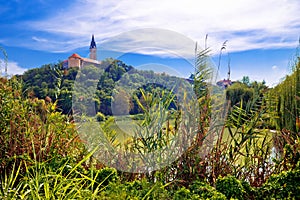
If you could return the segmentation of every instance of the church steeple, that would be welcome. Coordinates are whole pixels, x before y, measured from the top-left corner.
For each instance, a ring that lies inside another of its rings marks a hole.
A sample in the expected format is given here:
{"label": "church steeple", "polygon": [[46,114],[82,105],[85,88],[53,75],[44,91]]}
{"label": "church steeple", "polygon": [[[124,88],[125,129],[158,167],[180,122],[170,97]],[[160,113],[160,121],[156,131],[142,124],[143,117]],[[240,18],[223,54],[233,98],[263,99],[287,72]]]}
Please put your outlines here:
{"label": "church steeple", "polygon": [[94,37],[94,35],[92,35],[92,39],[90,45],[90,59],[97,60],[97,50],[96,43]]}
{"label": "church steeple", "polygon": [[92,35],[92,41],[91,39],[90,49],[95,48],[96,48],[96,43],[94,39],[94,35]]}

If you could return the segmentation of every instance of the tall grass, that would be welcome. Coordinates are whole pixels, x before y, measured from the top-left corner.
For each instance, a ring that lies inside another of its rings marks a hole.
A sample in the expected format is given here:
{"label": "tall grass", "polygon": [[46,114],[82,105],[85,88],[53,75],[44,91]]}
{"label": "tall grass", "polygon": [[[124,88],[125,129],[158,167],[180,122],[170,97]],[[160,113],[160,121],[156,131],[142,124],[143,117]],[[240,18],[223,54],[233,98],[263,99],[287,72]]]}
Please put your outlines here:
{"label": "tall grass", "polygon": [[[13,164],[22,160],[27,160],[29,165],[35,154],[37,160],[44,161],[54,157],[60,158],[69,157],[75,160],[80,157],[83,146],[76,134],[76,130],[74,124],[70,123],[68,117],[63,115],[56,111],[56,103],[47,103],[43,100],[33,99],[23,99],[21,91],[21,84],[14,78],[8,80],[4,78],[0,80],[0,128],[0,140],[1,144],[0,149],[1,156],[0,161],[0,172],[3,173],[12,169]],[[16,156],[17,161],[14,160]]]}
{"label": "tall grass", "polygon": [[[105,188],[102,184],[115,173],[112,169],[105,177],[98,178],[102,172],[98,170],[93,174],[89,174],[82,169],[82,164],[90,158],[97,149],[95,149],[89,153],[79,162],[75,165],[69,161],[62,163],[60,167],[56,169],[53,168],[50,161],[44,162],[35,161],[31,166],[27,166],[26,162],[22,162],[17,168],[16,164],[8,177],[6,174],[2,180],[1,178],[0,192],[1,190],[0,197],[3,199],[79,199],[86,199],[87,197],[90,199],[98,199],[100,192]],[[26,170],[24,174],[20,174],[21,165],[25,165]]]}

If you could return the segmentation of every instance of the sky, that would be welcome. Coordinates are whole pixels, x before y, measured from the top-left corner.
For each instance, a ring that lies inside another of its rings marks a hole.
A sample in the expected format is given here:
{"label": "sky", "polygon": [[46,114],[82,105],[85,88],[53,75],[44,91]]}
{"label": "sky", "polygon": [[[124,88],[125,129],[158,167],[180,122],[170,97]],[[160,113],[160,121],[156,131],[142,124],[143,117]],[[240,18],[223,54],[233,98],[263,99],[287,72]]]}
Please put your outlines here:
{"label": "sky", "polygon": [[[98,59],[109,57],[119,58],[128,64],[138,68],[148,67],[152,64],[158,65],[160,69],[174,69],[184,76],[189,76],[193,71],[192,65],[196,41],[199,50],[209,47],[212,62],[217,67],[220,50],[226,40],[226,48],[222,53],[219,75],[220,79],[227,78],[228,64],[230,59],[231,80],[241,80],[243,76],[249,76],[251,80],[266,81],[268,86],[274,86],[287,74],[291,72],[291,68],[299,41],[300,31],[300,0],[205,0],[153,0],[149,1],[135,0],[63,0],[33,0],[29,1],[21,0],[0,0],[0,47],[6,51],[8,59],[8,74],[22,74],[26,69],[38,67],[44,64],[55,63],[66,59],[73,53],[77,53],[83,57],[88,57],[91,35],[94,34],[98,50]],[[0,52],[0,65],[3,73],[5,55]]]}

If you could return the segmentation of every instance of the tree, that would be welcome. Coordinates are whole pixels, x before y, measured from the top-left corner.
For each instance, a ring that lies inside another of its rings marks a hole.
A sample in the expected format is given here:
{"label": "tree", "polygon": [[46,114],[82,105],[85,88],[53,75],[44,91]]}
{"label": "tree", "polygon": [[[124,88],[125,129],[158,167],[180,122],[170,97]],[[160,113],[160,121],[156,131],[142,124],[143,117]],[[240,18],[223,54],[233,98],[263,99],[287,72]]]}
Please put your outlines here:
{"label": "tree", "polygon": [[253,88],[249,88],[246,84],[237,82],[238,83],[235,83],[226,89],[226,98],[231,102],[231,106],[233,106],[238,104],[241,102],[243,102],[243,106],[245,106],[248,101],[252,98],[254,93],[254,89]]}
{"label": "tree", "polygon": [[248,86],[250,86],[250,80],[249,76],[243,76],[242,81],[242,83]]}

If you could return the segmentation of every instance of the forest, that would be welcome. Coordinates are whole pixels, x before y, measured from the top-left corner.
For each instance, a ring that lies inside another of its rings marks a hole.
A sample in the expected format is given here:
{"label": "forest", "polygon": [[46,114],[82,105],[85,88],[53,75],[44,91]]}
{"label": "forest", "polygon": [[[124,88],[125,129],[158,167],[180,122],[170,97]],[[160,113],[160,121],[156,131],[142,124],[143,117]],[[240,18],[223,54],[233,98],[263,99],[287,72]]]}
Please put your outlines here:
{"label": "forest", "polygon": [[[297,52],[293,61],[290,74],[276,86],[272,88],[267,87],[265,82],[250,81],[247,76],[223,90],[208,81],[213,73],[207,64],[208,56],[205,50],[197,53],[194,75],[187,79],[146,71],[137,70],[121,61],[110,58],[102,61],[100,68],[92,65],[79,68],[64,69],[62,63],[44,65],[39,68],[30,69],[22,75],[0,77],[0,199],[6,199],[300,199],[300,58]],[[93,135],[97,129],[102,130],[100,135]]]}

